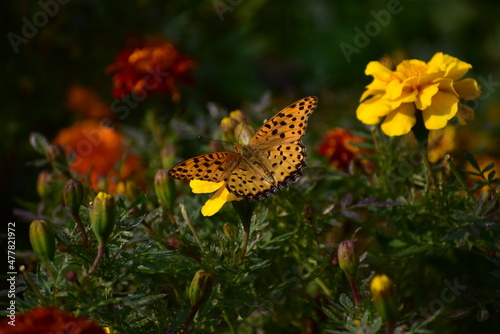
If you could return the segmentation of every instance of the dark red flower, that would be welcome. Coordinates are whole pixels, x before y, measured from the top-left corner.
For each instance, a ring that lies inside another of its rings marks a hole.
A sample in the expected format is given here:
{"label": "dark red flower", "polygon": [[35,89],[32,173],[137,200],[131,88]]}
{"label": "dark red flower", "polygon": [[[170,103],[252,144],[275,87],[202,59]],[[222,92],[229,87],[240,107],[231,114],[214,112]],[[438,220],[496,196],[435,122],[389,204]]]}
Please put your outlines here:
{"label": "dark red flower", "polygon": [[352,145],[350,143],[359,142],[364,142],[364,139],[353,135],[348,131],[341,128],[333,128],[325,134],[323,142],[317,150],[320,154],[328,159],[330,167],[336,170],[347,170],[352,160],[358,165],[362,165],[367,169],[365,163],[360,160],[361,155],[366,154],[368,151]]}
{"label": "dark red flower", "polygon": [[0,334],[43,334],[47,333],[84,334],[106,334],[105,330],[101,327],[93,320],[83,318],[75,317],[66,311],[60,310],[56,308],[35,308],[25,313],[15,315],[15,318],[6,317],[4,321],[0,323]]}
{"label": "dark red flower", "polygon": [[191,70],[195,67],[194,61],[179,52],[174,45],[164,42],[160,43],[156,42],[133,49],[127,49],[120,52],[115,58],[115,62],[107,67],[106,71],[109,73],[114,73],[113,82],[113,97],[120,98],[133,92],[142,98],[153,92],[164,93],[170,93],[174,102],[180,101],[180,93],[176,82],[183,82],[188,84],[192,84]]}

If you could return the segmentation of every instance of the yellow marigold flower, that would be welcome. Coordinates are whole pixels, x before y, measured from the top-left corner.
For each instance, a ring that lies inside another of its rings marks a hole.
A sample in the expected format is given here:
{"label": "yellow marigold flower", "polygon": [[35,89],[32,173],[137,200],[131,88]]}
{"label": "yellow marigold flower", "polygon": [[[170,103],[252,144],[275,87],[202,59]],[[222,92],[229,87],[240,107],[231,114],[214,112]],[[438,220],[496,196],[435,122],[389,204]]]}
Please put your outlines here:
{"label": "yellow marigold flower", "polygon": [[430,130],[435,130],[444,128],[449,120],[455,116],[462,122],[471,118],[472,109],[461,104],[458,99],[471,100],[477,98],[481,92],[475,79],[465,79],[457,81],[463,77],[472,66],[456,58],[439,52],[427,63],[416,59],[402,61],[393,71],[377,61],[370,62],[365,69],[365,74],[375,77],[361,97],[361,103],[357,109],[357,119],[366,124],[378,124],[383,120],[381,128],[389,137],[408,134],[416,122],[415,112],[421,112],[425,127]]}
{"label": "yellow marigold flower", "polygon": [[204,193],[215,193],[205,204],[202,208],[201,211],[204,216],[211,216],[218,212],[226,202],[228,202],[243,199],[236,196],[229,192],[225,186],[225,181],[218,182],[214,182],[198,180],[191,180],[190,185],[192,192],[197,194]]}
{"label": "yellow marigold flower", "polygon": [[455,147],[455,138],[456,130],[454,126],[446,126],[445,128],[437,130],[433,130],[429,132],[428,139],[428,160],[433,163],[444,157],[448,153],[452,151]]}

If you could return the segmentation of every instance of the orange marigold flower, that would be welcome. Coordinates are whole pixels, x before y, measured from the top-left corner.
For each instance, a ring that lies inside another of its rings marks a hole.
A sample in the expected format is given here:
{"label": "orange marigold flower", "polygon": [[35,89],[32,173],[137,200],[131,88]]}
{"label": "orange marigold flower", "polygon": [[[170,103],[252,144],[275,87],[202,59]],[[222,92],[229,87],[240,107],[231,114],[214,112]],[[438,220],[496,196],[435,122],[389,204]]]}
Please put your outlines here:
{"label": "orange marigold flower", "polygon": [[93,118],[97,119],[106,118],[113,118],[113,113],[111,110],[110,105],[104,102],[95,91],[80,85],[73,85],[68,91],[66,104],[67,108],[87,118]]}
{"label": "orange marigold flower", "polygon": [[55,143],[66,146],[67,153],[74,152],[75,157],[70,166],[71,170],[79,174],[89,174],[89,185],[96,190],[101,190],[113,193],[116,191],[116,186],[120,180],[125,180],[133,174],[141,176],[144,170],[140,160],[136,155],[126,154],[126,142],[124,137],[115,129],[104,126],[99,122],[95,120],[84,120],[61,130],[53,141]]}
{"label": "orange marigold flower", "polygon": [[0,334],[16,334],[49,333],[87,334],[106,334],[105,330],[101,327],[93,320],[76,317],[65,311],[54,308],[34,308],[27,312],[15,316],[15,326],[9,325],[10,318],[6,317],[4,321],[0,323]]}
{"label": "orange marigold flower", "polygon": [[365,168],[369,167],[360,160],[361,155],[368,153],[368,151],[352,145],[351,143],[359,142],[364,142],[364,139],[360,137],[352,135],[349,131],[341,128],[333,128],[325,134],[323,142],[318,149],[319,153],[328,159],[331,168],[341,171],[347,170],[351,162],[353,161],[359,166],[363,164]]}
{"label": "orange marigold flower", "polygon": [[472,66],[454,57],[439,52],[435,54],[429,62],[414,59],[402,61],[394,71],[377,61],[370,62],[365,69],[365,74],[373,76],[373,81],[367,87],[361,98],[361,102],[356,112],[359,120],[366,124],[377,124],[382,121],[381,129],[389,136],[396,136],[408,134],[417,121],[416,113],[421,113],[424,125],[429,130],[436,130],[444,128],[450,119],[457,116],[461,124],[472,118],[474,111],[469,107],[461,103],[459,99],[472,100],[478,97],[481,92],[477,82],[473,79],[461,79]]}
{"label": "orange marigold flower", "polygon": [[194,61],[179,52],[174,45],[167,43],[156,43],[144,45],[135,49],[127,49],[120,52],[115,58],[115,62],[107,67],[106,71],[109,73],[114,73],[113,82],[113,97],[117,98],[121,98],[126,95],[132,93],[145,97],[152,92],[165,93],[170,93],[174,102],[180,101],[180,92],[177,86],[177,82],[183,82],[188,84],[192,84],[191,70],[195,67]]}

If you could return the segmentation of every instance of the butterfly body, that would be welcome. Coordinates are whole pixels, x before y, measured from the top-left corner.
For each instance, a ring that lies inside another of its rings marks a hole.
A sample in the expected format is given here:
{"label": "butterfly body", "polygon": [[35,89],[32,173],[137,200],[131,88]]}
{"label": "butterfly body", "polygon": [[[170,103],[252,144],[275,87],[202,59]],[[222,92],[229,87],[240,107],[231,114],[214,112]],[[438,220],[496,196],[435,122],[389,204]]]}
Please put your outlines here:
{"label": "butterfly body", "polygon": [[169,175],[177,179],[190,180],[202,180],[214,182],[225,181],[228,191],[239,197],[259,201],[275,193],[297,179],[305,167],[307,154],[304,146],[300,140],[306,130],[308,118],[317,106],[317,97],[306,97],[288,106],[274,116],[260,128],[247,145],[235,143],[235,152],[216,152],[202,155],[188,159],[176,165],[169,171]]}

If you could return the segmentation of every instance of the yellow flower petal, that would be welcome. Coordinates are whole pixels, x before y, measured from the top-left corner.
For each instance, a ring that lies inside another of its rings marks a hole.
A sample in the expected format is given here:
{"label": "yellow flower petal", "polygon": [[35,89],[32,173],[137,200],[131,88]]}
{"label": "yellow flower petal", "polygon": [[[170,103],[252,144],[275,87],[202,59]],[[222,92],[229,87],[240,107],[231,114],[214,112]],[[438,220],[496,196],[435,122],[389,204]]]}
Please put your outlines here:
{"label": "yellow flower petal", "polygon": [[365,99],[371,95],[375,96],[376,95],[384,94],[387,86],[387,82],[374,79],[370,84],[366,86],[366,90],[362,95],[360,99],[360,102],[364,101]]}
{"label": "yellow flower petal", "polygon": [[391,111],[386,117],[381,127],[384,133],[390,136],[396,136],[403,135],[409,133],[416,121],[415,114],[415,107],[413,103],[404,103],[399,107]]}
{"label": "yellow flower petal", "polygon": [[190,186],[192,190],[193,193],[198,193],[196,194],[205,193],[210,193],[214,192],[220,188],[225,184],[225,181],[218,182],[214,182],[198,180],[191,180],[190,182]]}
{"label": "yellow flower petal", "polygon": [[243,199],[234,195],[228,191],[226,187],[221,187],[204,205],[201,210],[202,215],[207,216],[211,216],[218,212],[226,202],[230,201],[239,200]]}
{"label": "yellow flower petal", "polygon": [[386,115],[390,112],[390,107],[387,100],[379,98],[381,96],[377,96],[371,98],[364,102],[359,105],[356,111],[357,117],[363,123],[371,125],[380,123],[380,118]]}
{"label": "yellow flower petal", "polygon": [[421,110],[425,109],[431,105],[432,99],[434,96],[439,90],[439,84],[434,84],[425,87],[421,90],[418,96],[415,104],[417,109]]}
{"label": "yellow flower petal", "polygon": [[428,62],[429,72],[444,71],[444,76],[453,80],[457,80],[463,77],[468,71],[473,66],[456,58],[439,52],[434,55],[432,59]]}
{"label": "yellow flower petal", "polygon": [[458,97],[453,94],[443,92],[439,91],[433,98],[430,106],[422,111],[424,123],[426,128],[430,130],[435,130],[440,129],[446,126],[448,120],[455,116],[457,112],[458,108]]}
{"label": "yellow flower petal", "polygon": [[372,76],[376,79],[382,81],[387,81],[391,80],[393,72],[388,68],[379,62],[377,61],[370,61],[365,69],[365,73],[368,77],[368,75]]}
{"label": "yellow flower petal", "polygon": [[476,99],[481,93],[481,91],[479,86],[476,80],[469,78],[456,82],[454,82],[454,88],[455,90],[458,94],[460,99],[471,100]]}

